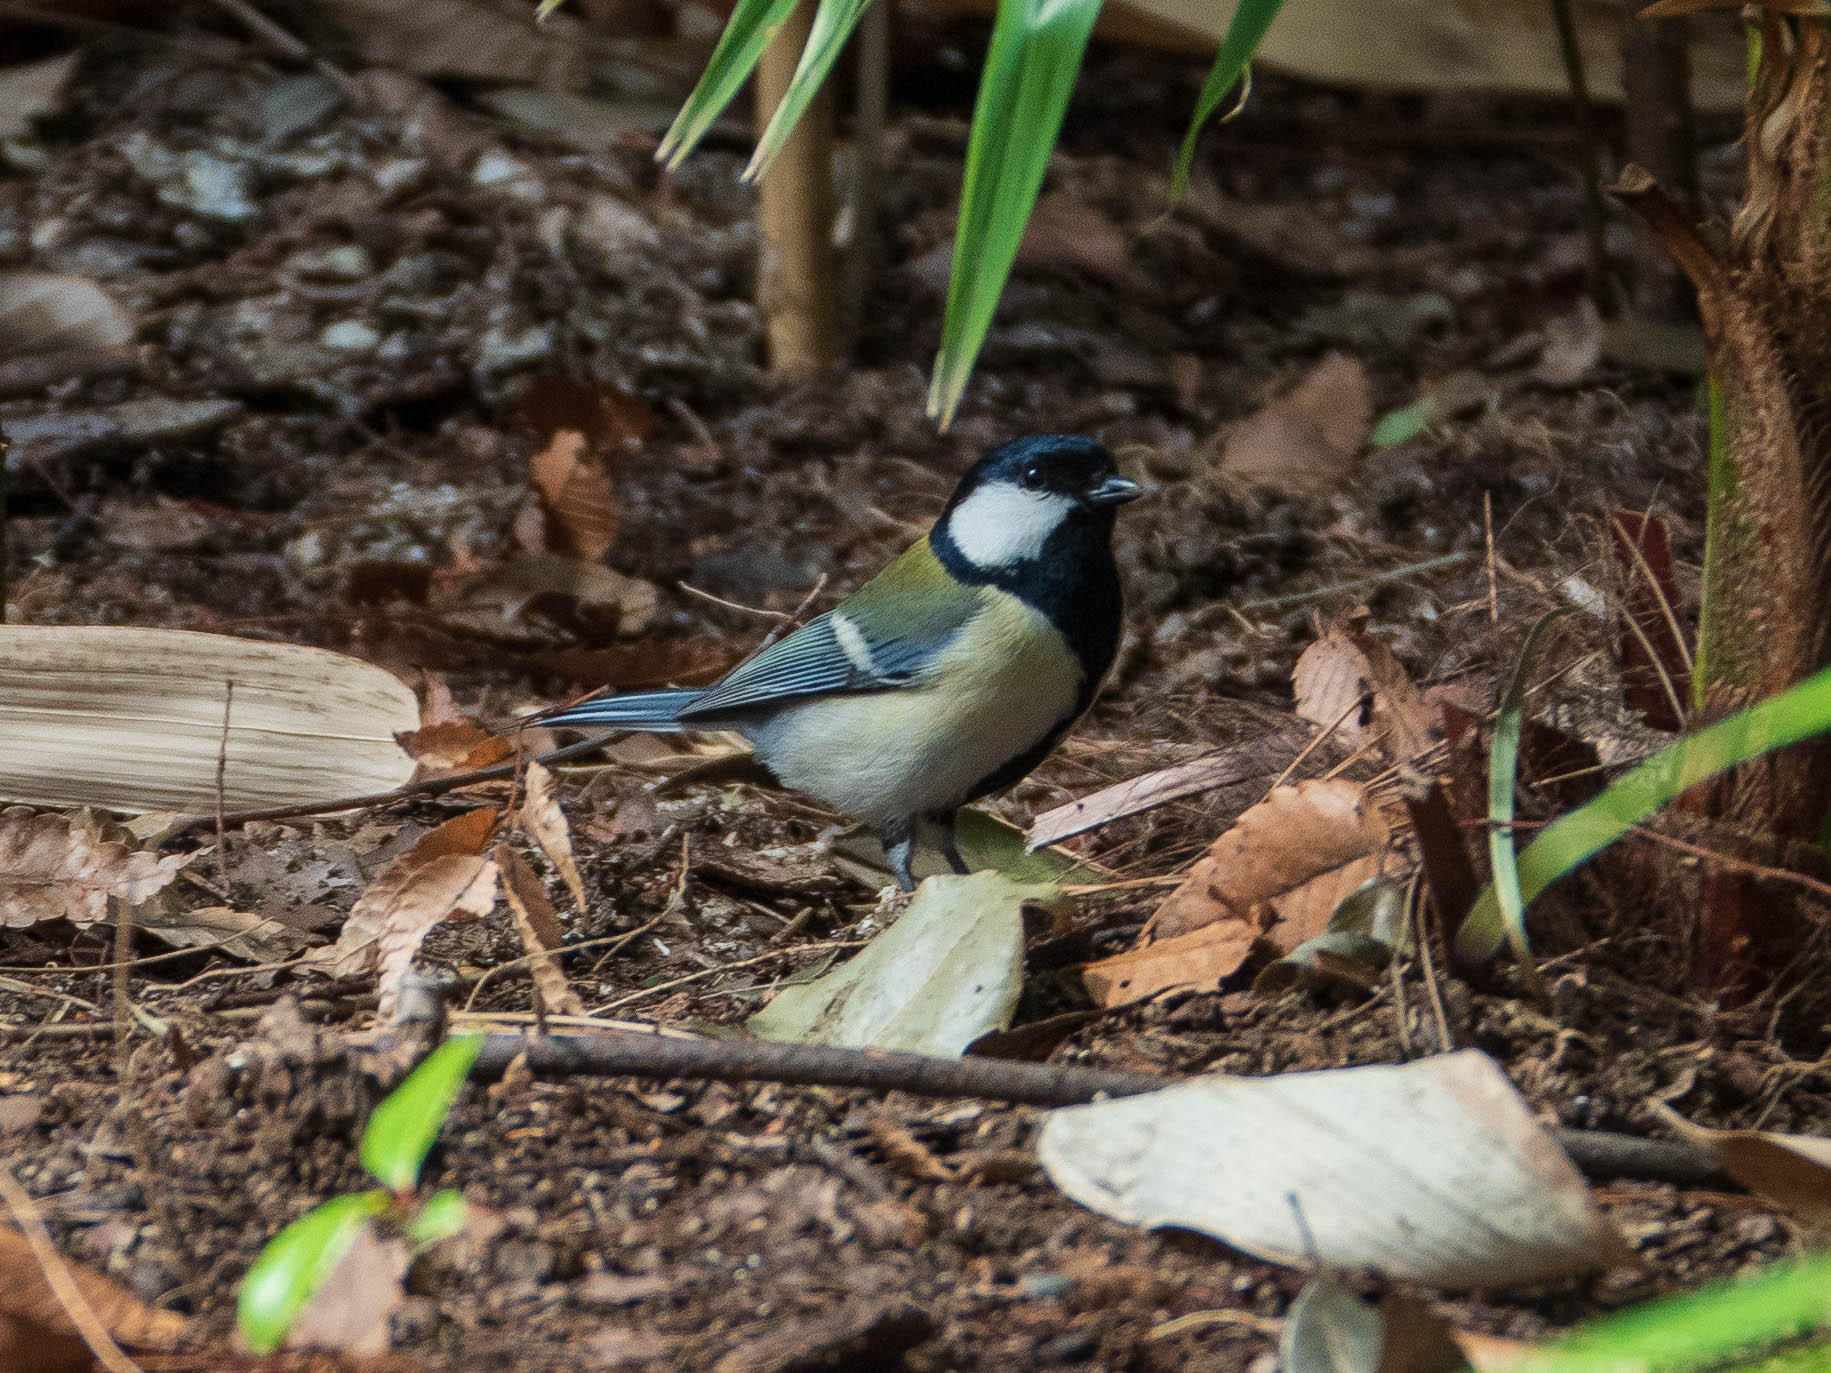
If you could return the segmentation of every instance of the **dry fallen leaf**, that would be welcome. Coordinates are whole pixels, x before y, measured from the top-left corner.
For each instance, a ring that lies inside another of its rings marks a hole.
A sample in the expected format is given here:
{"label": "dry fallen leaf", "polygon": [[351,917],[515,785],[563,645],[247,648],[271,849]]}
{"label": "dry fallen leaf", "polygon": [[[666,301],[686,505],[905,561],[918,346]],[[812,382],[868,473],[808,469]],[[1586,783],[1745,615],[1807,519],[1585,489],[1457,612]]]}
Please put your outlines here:
{"label": "dry fallen leaf", "polygon": [[547,545],[555,551],[595,564],[613,547],[619,525],[619,511],[603,454],[589,448],[586,434],[572,428],[555,430],[547,445],[529,459],[529,475],[547,516]]}
{"label": "dry fallen leaf", "polygon": [[1324,931],[1340,902],[1386,866],[1389,827],[1358,782],[1331,778],[1278,788],[1241,815],[1154,913],[1136,948],[1082,967],[1083,979],[1096,1002],[1104,1006],[1124,1005],[1179,986],[1212,987],[1241,969],[1258,940],[1283,955]]}
{"label": "dry fallen leaf", "polygon": [[503,877],[503,887],[529,958],[530,973],[548,1011],[560,1014],[583,1015],[583,1002],[568,984],[555,952],[562,946],[563,938],[557,915],[537,874],[519,854],[500,841],[495,849],[495,862]]}
{"label": "dry fallen leaf", "polygon": [[1751,1191],[1805,1224],[1821,1229],[1831,1229],[1831,1138],[1749,1130],[1716,1130],[1697,1126],[1663,1104],[1655,1101],[1651,1107],[1682,1140],[1712,1154],[1723,1169]]}
{"label": "dry fallen leaf", "polygon": [[530,762],[526,770],[524,798],[515,818],[518,825],[534,839],[562,877],[582,916],[586,911],[586,893],[572,848],[569,825],[557,799],[554,777],[550,770],[538,762]]}
{"label": "dry fallen leaf", "polygon": [[6,355],[57,350],[119,347],[132,341],[137,327],[133,316],[93,281],[85,277],[30,271],[0,272],[0,352]]}
{"label": "dry fallen leaf", "polygon": [[1410,762],[1435,742],[1438,716],[1411,681],[1387,644],[1367,629],[1371,613],[1363,606],[1336,618],[1298,660],[1292,675],[1298,715],[1325,728],[1333,727],[1356,747],[1372,732],[1394,762]]}
{"label": "dry fallen leaf", "polygon": [[0,798],[50,806],[90,804],[117,811],[182,810],[193,814],[215,811],[221,758],[221,801],[230,809],[319,802],[391,789],[409,779],[414,765],[392,736],[419,723],[413,693],[394,676],[371,664],[321,649],[179,630],[86,626],[9,626],[0,637]]}
{"label": "dry fallen leaf", "polygon": [[1052,1112],[1039,1135],[1036,1152],[1053,1182],[1079,1203],[1127,1224],[1195,1229],[1274,1263],[1378,1273],[1389,1279],[1455,1288],[1535,1282],[1633,1261],[1633,1253],[1600,1213],[1581,1175],[1492,1060],[1473,1049],[1398,1066],[1359,1067],[1254,1079],[1202,1078],[1157,1092]]}
{"label": "dry fallen leaf", "polygon": [[390,1320],[406,1299],[403,1281],[413,1254],[404,1240],[382,1238],[371,1223],[359,1229],[354,1241],[296,1317],[286,1336],[285,1348],[292,1350],[321,1349],[356,1356],[376,1356],[386,1353],[391,1343]]}
{"label": "dry fallen leaf", "polygon": [[1154,940],[1112,957],[1083,965],[1080,972],[1088,993],[1100,1007],[1124,1006],[1174,988],[1189,987],[1213,988],[1242,968],[1259,937],[1257,930],[1243,922],[1226,921],[1168,938]]}
{"label": "dry fallen leaf", "polygon": [[390,863],[358,898],[335,945],[307,956],[311,964],[329,968],[336,977],[352,976],[379,966],[383,1018],[391,1017],[402,983],[428,930],[453,914],[484,915],[494,906],[498,873],[494,862],[483,856],[500,816],[494,809],[477,809],[457,816],[421,837],[412,849]]}
{"label": "dry fallen leaf", "polygon": [[[95,1366],[93,1358],[55,1294],[24,1235],[0,1225],[0,1373],[86,1373]],[[175,1347],[185,1328],[185,1319],[176,1313],[151,1309],[105,1277],[66,1259],[65,1265],[73,1282],[110,1336],[120,1344],[144,1350],[166,1351]]]}
{"label": "dry fallen leaf", "polygon": [[173,880],[193,855],[186,854],[159,855],[135,850],[118,841],[101,839],[94,831],[66,816],[13,805],[0,812],[0,928],[22,928],[45,920],[66,919],[83,926],[106,918],[111,897],[135,904],[146,901]]}
{"label": "dry fallen leaf", "polygon": [[1238,424],[1228,434],[1219,463],[1222,471],[1250,482],[1298,492],[1320,492],[1334,487],[1348,474],[1372,418],[1371,382],[1361,361],[1343,353],[1329,353],[1297,386]]}
{"label": "dry fallen leaf", "polygon": [[397,735],[398,743],[416,762],[415,780],[452,776],[495,765],[508,759],[514,753],[514,741],[504,736],[496,736],[468,721],[437,723]]}

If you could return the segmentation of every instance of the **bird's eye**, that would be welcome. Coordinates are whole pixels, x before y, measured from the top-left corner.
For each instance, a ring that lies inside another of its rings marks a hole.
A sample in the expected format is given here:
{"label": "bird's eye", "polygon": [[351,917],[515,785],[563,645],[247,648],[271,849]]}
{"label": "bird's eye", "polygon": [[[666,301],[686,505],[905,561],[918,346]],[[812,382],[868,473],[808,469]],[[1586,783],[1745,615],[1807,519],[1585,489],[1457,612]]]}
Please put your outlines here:
{"label": "bird's eye", "polygon": [[1024,487],[1029,490],[1041,490],[1045,484],[1045,476],[1040,466],[1032,464],[1024,469],[1021,480]]}

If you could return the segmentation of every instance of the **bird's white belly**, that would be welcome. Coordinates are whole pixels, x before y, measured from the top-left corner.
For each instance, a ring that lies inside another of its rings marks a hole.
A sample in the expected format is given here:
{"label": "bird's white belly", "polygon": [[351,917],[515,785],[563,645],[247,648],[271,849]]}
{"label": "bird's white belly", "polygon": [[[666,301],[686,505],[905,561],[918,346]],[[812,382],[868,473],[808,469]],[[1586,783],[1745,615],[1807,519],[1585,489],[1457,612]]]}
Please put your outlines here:
{"label": "bird's white belly", "polygon": [[999,767],[1032,749],[1073,714],[1082,679],[1080,665],[1060,635],[1043,617],[1014,598],[997,597],[966,628],[933,664],[933,684],[815,699],[780,708],[768,722],[745,727],[763,762],[788,786],[821,799],[849,815],[872,822],[951,809]]}

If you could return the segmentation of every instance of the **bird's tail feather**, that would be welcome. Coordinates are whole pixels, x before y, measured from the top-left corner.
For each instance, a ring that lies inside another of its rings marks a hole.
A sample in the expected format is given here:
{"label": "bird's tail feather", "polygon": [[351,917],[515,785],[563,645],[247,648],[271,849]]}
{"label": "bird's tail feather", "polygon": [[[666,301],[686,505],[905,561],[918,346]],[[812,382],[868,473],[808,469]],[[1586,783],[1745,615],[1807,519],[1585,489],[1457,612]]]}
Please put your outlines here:
{"label": "bird's tail feather", "polygon": [[532,716],[529,723],[551,726],[586,728],[602,727],[649,732],[678,732],[682,729],[679,714],[704,692],[696,689],[667,689],[599,697]]}

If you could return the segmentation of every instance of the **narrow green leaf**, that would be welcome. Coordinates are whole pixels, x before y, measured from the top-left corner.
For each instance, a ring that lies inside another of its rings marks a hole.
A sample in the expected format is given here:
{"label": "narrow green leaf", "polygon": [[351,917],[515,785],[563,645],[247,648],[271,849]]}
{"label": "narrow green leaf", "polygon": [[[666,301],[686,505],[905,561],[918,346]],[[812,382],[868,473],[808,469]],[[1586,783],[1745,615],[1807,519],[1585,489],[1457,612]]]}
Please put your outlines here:
{"label": "narrow green leaf", "polygon": [[1024,230],[1040,189],[1101,0],[1000,0],[972,121],[942,335],[928,398],[928,413],[945,427],[953,418],[1019,248]]}
{"label": "narrow green leaf", "polygon": [[701,77],[656,151],[656,159],[674,169],[687,157],[749,77],[775,32],[792,13],[798,0],[739,0]]}
{"label": "narrow green leaf", "polygon": [[265,1355],[279,1348],[297,1316],[352,1245],[363,1227],[390,1206],[387,1194],[374,1190],[328,1200],[285,1227],[268,1242],[243,1279],[237,1298],[237,1328],[255,1353]]}
{"label": "narrow green leaf", "polygon": [[[1752,1367],[1755,1356],[1765,1347],[1831,1324],[1831,1254],[1820,1254],[1806,1259],[1781,1263],[1753,1275],[1712,1284],[1696,1292],[1647,1303],[1587,1325],[1512,1367],[1512,1373],[1615,1373],[1619,1370],[1670,1371],[1715,1368],[1737,1354],[1736,1367]],[[1802,1367],[1824,1368],[1825,1362],[1806,1362]]]}
{"label": "narrow green leaf", "polygon": [[[1577,607],[1565,607],[1542,615],[1529,632],[1500,705],[1491,747],[1488,836],[1495,897],[1503,937],[1509,942],[1529,990],[1537,997],[1543,994],[1542,982],[1532,961],[1524,923],[1524,909],[1513,837],[1518,757],[1523,721],[1525,686],[1540,635],[1552,622],[1576,611]],[[1472,912],[1463,932],[1475,919]]]}
{"label": "narrow green leaf", "polygon": [[[1623,777],[1585,805],[1550,824],[1518,858],[1518,877],[1523,901],[1529,903],[1550,884],[1623,835],[1669,801],[1695,785],[1772,750],[1831,731],[1831,667],[1777,696],[1748,708],[1670,746]],[[1457,937],[1459,953],[1473,960],[1490,956],[1502,941],[1506,929],[1492,883],[1480,895]]]}
{"label": "narrow green leaf", "polygon": [[1196,145],[1202,129],[1232,89],[1247,73],[1250,62],[1274,19],[1282,8],[1283,0],[1240,0],[1214,63],[1198,97],[1195,110],[1174,164],[1169,195],[1172,204],[1185,195]]}
{"label": "narrow green leaf", "polygon": [[365,1129],[360,1148],[360,1160],[366,1171],[397,1194],[413,1188],[427,1155],[461,1089],[483,1042],[478,1033],[452,1037],[429,1054],[388,1097],[378,1104]]}
{"label": "narrow green leaf", "polygon": [[743,180],[752,181],[762,178],[829,74],[871,0],[820,0],[809,36],[789,85],[758,141],[753,157],[743,173]]}
{"label": "narrow green leaf", "polygon": [[468,1221],[468,1206],[462,1194],[454,1189],[444,1189],[427,1198],[406,1227],[407,1237],[415,1247],[422,1247],[459,1233]]}

